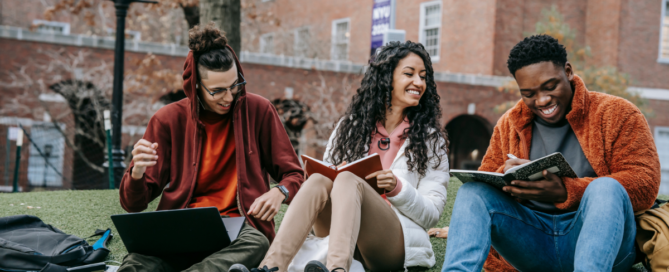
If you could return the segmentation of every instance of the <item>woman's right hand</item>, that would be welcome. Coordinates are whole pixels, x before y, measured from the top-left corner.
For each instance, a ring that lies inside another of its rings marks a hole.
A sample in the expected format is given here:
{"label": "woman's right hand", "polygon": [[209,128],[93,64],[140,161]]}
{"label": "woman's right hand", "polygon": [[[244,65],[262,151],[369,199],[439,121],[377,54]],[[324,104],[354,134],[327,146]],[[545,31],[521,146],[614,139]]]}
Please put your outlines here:
{"label": "woman's right hand", "polygon": [[131,173],[131,177],[136,180],[141,179],[145,172],[147,167],[156,165],[158,157],[156,150],[158,147],[158,143],[152,143],[144,139],[140,139],[134,146],[132,151],[134,166]]}

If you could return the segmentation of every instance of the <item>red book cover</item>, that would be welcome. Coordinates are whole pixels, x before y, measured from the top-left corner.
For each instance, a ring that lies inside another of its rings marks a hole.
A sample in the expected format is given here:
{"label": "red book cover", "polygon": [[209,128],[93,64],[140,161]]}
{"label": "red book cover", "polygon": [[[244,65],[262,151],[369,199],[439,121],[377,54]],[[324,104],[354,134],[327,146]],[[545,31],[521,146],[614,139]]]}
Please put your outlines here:
{"label": "red book cover", "polygon": [[342,172],[348,171],[363,179],[373,188],[380,194],[384,194],[385,190],[377,187],[377,182],[376,178],[365,180],[365,177],[375,172],[383,170],[383,169],[379,155],[375,153],[368,156],[347,164],[339,168],[332,164],[319,160],[318,160],[306,155],[301,155],[306,173],[309,177],[313,174],[318,173],[334,181],[338,174]]}

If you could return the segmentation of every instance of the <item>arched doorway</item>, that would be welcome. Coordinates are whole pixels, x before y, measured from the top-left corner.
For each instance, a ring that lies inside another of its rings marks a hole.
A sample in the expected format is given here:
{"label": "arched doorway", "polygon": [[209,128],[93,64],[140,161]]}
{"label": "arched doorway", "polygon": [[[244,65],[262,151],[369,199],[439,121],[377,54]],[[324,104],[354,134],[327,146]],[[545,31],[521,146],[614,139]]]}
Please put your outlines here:
{"label": "arched doorway", "polygon": [[446,126],[450,142],[449,147],[449,161],[451,169],[465,169],[476,170],[480,165],[483,157],[488,147],[492,132],[492,125],[485,119],[475,115],[460,115],[449,122]]}

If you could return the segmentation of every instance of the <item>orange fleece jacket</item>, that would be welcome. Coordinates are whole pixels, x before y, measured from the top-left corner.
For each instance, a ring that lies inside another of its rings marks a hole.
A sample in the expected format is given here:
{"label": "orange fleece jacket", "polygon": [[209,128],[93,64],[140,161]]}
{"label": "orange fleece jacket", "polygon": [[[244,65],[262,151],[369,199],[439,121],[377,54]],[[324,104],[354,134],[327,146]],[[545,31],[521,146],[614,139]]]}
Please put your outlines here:
{"label": "orange fleece jacket", "polygon": [[[660,166],[659,159],[649,126],[644,116],[638,108],[630,102],[622,98],[602,93],[588,91],[582,79],[577,76],[573,76],[574,94],[570,111],[566,117],[580,143],[584,153],[598,177],[610,177],[621,183],[629,195],[634,211],[644,210],[651,207],[658,193],[660,182]],[[505,162],[509,153],[524,159],[529,159],[530,148],[534,115],[521,100],[501,117],[495,127],[489,147],[483,159],[480,171],[503,172]],[[568,194],[568,199],[562,203],[555,203],[557,208],[572,211],[577,210],[581,199],[588,184],[596,178],[562,178]],[[484,266],[485,271],[516,271],[492,248]]]}

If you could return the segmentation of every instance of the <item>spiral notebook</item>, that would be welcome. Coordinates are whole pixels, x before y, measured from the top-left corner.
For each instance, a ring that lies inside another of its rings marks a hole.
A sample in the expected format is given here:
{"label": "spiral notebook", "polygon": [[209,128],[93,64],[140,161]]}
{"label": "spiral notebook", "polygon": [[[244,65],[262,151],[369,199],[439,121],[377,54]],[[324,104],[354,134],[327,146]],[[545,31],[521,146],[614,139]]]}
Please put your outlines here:
{"label": "spiral notebook", "polygon": [[451,175],[457,178],[464,183],[473,181],[484,182],[501,189],[503,187],[509,185],[511,181],[516,180],[533,181],[543,179],[543,170],[548,170],[548,172],[555,174],[560,177],[565,177],[576,178],[577,176],[569,164],[559,151],[533,161],[511,168],[504,173],[489,172],[469,170],[458,170],[456,169],[450,170]]}

